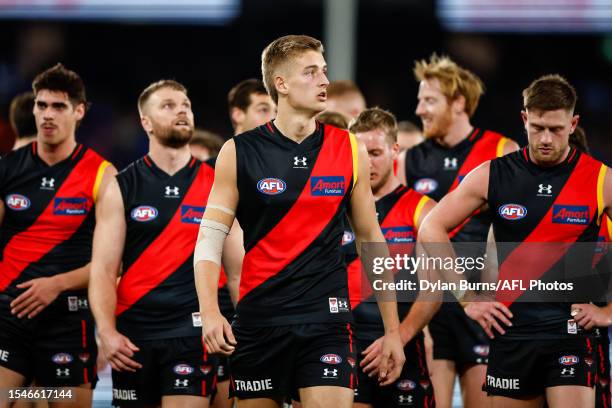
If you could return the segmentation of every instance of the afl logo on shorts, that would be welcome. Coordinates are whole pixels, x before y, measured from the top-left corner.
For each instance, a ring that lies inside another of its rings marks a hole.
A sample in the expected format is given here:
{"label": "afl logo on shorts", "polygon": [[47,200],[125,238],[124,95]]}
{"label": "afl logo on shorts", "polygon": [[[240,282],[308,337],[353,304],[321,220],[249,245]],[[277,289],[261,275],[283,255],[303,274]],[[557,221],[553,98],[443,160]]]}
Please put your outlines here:
{"label": "afl logo on shorts", "polygon": [[500,216],[505,219],[510,220],[518,220],[523,218],[527,215],[527,210],[524,206],[516,204],[507,204],[500,206],[498,211]]}
{"label": "afl logo on shorts", "polygon": [[15,211],[21,211],[25,210],[29,208],[31,204],[30,200],[26,197],[22,195],[18,194],[11,194],[6,197],[6,205],[11,209]]}
{"label": "afl logo on shorts", "polygon": [[194,372],[194,368],[186,364],[179,364],[174,367],[174,372],[179,375],[188,375]]}
{"label": "afl logo on shorts", "polygon": [[158,212],[156,208],[149,206],[140,206],[133,209],[131,213],[131,218],[136,221],[141,222],[148,222],[153,220],[157,218]]}
{"label": "afl logo on shorts", "polygon": [[277,195],[283,193],[286,189],[286,184],[283,180],[276,178],[265,178],[258,181],[257,185],[257,189],[262,193],[268,195]]}
{"label": "afl logo on shorts", "polygon": [[571,366],[576,364],[579,362],[579,358],[577,356],[573,355],[565,355],[567,356],[563,356],[559,359],[559,363],[565,366]]}
{"label": "afl logo on shorts", "polygon": [[69,354],[65,353],[59,353],[52,356],[52,361],[57,364],[68,364],[72,362],[73,361],[73,357]]}
{"label": "afl logo on shorts", "polygon": [[404,379],[406,380],[400,380],[397,384],[397,388],[403,391],[407,391],[414,390],[416,387],[416,383],[410,380]]}
{"label": "afl logo on shorts", "polygon": [[438,186],[438,182],[436,180],[429,178],[424,178],[416,181],[414,185],[414,189],[418,192],[422,194],[428,194],[436,190]]}
{"label": "afl logo on shorts", "polygon": [[322,356],[321,355],[320,361],[326,364],[329,364],[334,365],[342,363],[342,359],[339,355],[335,354],[326,354]]}

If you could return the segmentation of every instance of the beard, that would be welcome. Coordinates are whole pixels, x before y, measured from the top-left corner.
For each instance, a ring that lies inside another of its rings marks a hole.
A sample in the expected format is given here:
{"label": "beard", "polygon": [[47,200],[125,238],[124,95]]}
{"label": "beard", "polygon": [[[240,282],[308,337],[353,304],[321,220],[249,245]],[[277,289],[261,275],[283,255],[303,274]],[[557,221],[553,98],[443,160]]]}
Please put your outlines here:
{"label": "beard", "polygon": [[537,145],[530,145],[530,149],[529,152],[532,157],[538,164],[545,165],[555,165],[561,162],[562,159],[565,152],[566,148],[556,149],[553,147],[551,147],[551,151],[547,154],[543,154],[538,150],[539,146]]}
{"label": "beard", "polygon": [[440,139],[446,136],[450,127],[452,123],[452,114],[449,107],[446,111],[439,116],[434,118],[428,128],[424,126],[426,125],[423,122],[423,135],[428,139],[432,138],[435,139]]}
{"label": "beard", "polygon": [[153,134],[162,146],[173,148],[179,148],[184,146],[188,144],[192,137],[194,130],[192,125],[188,130],[178,129],[173,126],[158,126],[154,125]]}

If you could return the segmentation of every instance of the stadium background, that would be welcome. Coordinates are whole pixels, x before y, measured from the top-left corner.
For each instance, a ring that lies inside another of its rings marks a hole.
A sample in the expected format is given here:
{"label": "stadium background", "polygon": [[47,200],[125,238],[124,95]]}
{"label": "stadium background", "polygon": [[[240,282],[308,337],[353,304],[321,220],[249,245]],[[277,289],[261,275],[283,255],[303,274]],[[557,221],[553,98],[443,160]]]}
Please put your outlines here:
{"label": "stadium background", "polygon": [[[6,151],[13,143],[7,122],[9,101],[17,93],[28,90],[35,74],[59,61],[82,75],[92,107],[77,134],[78,140],[92,146],[120,168],[147,152],[147,140],[138,120],[136,100],[141,90],[150,82],[163,78],[173,78],[188,86],[198,127],[229,137],[231,132],[226,103],[227,92],[238,80],[260,76],[260,54],[265,45],[275,38],[286,34],[308,34],[321,39],[327,44],[327,61],[344,60],[342,70],[330,64],[330,79],[353,79],[362,88],[369,106],[378,106],[393,111],[399,119],[419,122],[415,114],[417,85],[411,71],[415,59],[427,58],[433,51],[448,55],[480,76],[487,88],[473,121],[477,126],[493,129],[514,139],[522,145],[526,142],[519,114],[522,104],[520,91],[539,75],[559,72],[577,87],[579,98],[578,111],[595,157],[609,164],[612,152],[612,0],[215,0],[191,0],[150,2],[113,0],[98,4],[91,15],[78,11],[88,0],[2,0],[0,4],[0,151]],[[352,28],[343,26],[347,21],[355,24]]]}

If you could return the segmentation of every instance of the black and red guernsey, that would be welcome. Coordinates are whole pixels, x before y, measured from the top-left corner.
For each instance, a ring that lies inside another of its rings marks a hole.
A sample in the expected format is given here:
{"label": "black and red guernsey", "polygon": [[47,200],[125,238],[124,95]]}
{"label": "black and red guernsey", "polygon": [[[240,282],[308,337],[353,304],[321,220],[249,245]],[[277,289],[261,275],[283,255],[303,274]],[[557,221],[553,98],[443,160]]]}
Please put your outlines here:
{"label": "black and red guernsey", "polygon": [[[417,238],[416,226],[423,207],[429,198],[405,186],[399,186],[392,192],[376,201],[376,207],[378,220],[387,243],[394,244],[403,251],[411,250]],[[366,278],[362,272],[362,267],[357,251],[354,234],[346,221],[342,243],[348,270],[350,301],[353,312],[355,327],[355,336],[365,341],[373,341],[384,334],[384,328],[382,318],[369,283],[361,281]],[[411,302],[397,302],[401,321],[410,310]],[[408,275],[412,278],[416,281],[416,275]]]}
{"label": "black and red guernsey", "polygon": [[[37,143],[33,142],[9,154],[0,160],[0,196],[4,204],[5,212],[0,232],[0,292],[14,297],[24,290],[16,288],[18,284],[32,279],[52,276],[83,267],[90,262],[95,215],[94,205],[105,168],[110,164],[92,150],[78,144],[68,158],[50,166],[37,155]],[[87,289],[70,291],[70,294],[86,295]]]}
{"label": "black and red guernsey", "polygon": [[[581,273],[576,283],[591,276],[593,256],[584,257],[576,254],[577,243],[594,243],[582,245],[594,249],[600,229],[603,209],[603,182],[606,170],[605,165],[587,155],[572,148],[567,157],[562,163],[550,168],[539,167],[530,160],[528,149],[524,148],[519,151],[491,161],[488,194],[488,202],[492,212],[495,237],[498,243],[499,281],[516,279],[524,281],[526,287],[531,280],[551,281],[560,277],[576,277],[576,273]],[[513,326],[506,329],[506,336],[526,338],[550,338],[571,337],[581,334],[582,330],[571,322],[570,302],[522,302],[529,294],[517,288],[513,290],[507,289],[497,291],[498,299],[509,305],[513,313]],[[584,298],[584,303],[594,299]],[[588,295],[591,291],[582,291]]]}
{"label": "black and red guernsey", "polygon": [[271,122],[264,125],[235,137],[239,199],[237,218],[244,232],[245,255],[240,284],[240,298],[236,308],[238,324],[245,326],[270,326],[309,323],[344,322],[352,320],[348,301],[347,274],[341,247],[344,221],[357,175],[357,140],[346,131],[317,123],[317,129],[299,144],[284,136]]}
{"label": "black and red guernsey", "polygon": [[193,252],[203,214],[214,177],[213,167],[192,158],[186,166],[171,176],[156,166],[148,155],[132,164],[117,175],[124,205],[127,230],[123,258],[122,275],[117,291],[117,327],[119,331],[135,340],[148,340],[201,335],[201,323],[193,270]]}
{"label": "black and red guernsey", "polygon": [[[467,138],[452,148],[445,147],[430,138],[406,151],[405,168],[407,185],[417,191],[439,201],[449,192],[455,189],[467,174],[484,162],[502,156],[504,147],[509,140],[496,132],[475,128]],[[488,214],[477,211],[473,216],[452,231],[449,236],[453,242],[486,242],[490,221]]]}

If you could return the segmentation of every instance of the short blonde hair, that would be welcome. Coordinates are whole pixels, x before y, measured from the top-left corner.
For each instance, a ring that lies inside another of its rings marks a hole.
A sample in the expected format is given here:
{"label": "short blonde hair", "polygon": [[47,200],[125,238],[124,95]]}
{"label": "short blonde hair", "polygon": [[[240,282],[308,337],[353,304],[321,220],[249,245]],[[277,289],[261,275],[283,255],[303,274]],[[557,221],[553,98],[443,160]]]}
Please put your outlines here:
{"label": "short blonde hair", "polygon": [[312,50],[321,53],[324,51],[322,43],[318,40],[312,37],[304,35],[288,35],[277,39],[268,45],[264,50],[262,54],[262,75],[264,84],[269,94],[275,103],[278,104],[278,94],[275,87],[274,76],[279,66],[286,62],[289,58],[293,58],[307,51]]}
{"label": "short blonde hair", "polygon": [[480,78],[470,71],[459,66],[447,56],[439,56],[434,53],[428,61],[424,60],[416,61],[413,71],[416,79],[420,81],[427,79],[438,79],[442,92],[450,102],[461,95],[465,98],[465,111],[468,116],[472,117],[476,110],[480,98],[484,92],[484,86]]}

